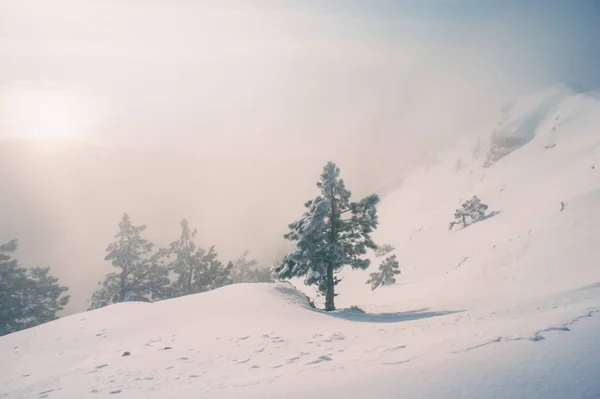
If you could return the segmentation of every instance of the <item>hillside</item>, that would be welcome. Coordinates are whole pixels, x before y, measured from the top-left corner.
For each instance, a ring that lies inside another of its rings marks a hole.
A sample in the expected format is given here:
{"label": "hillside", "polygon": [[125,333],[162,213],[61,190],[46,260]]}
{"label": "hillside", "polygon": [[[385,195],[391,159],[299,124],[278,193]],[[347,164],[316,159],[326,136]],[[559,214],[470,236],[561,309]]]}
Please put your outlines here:
{"label": "hillside", "polygon": [[[207,293],[150,304],[126,303],[68,317],[35,328],[0,338],[0,398],[221,398],[225,397],[264,398],[404,397],[411,398],[597,398],[600,393],[600,339],[597,332],[600,327],[600,246],[596,245],[600,229],[600,101],[595,94],[580,93],[567,86],[557,86],[514,102],[493,132],[483,132],[478,143],[463,142],[433,165],[413,172],[398,190],[383,197],[377,241],[394,245],[402,270],[398,283],[372,292],[365,282],[369,272],[344,272],[336,304],[347,309],[328,314],[309,308],[305,298],[289,284],[234,285]],[[486,220],[463,229],[447,230],[458,203],[475,194],[494,212]],[[348,308],[356,304],[367,313]],[[311,293],[311,289],[298,284],[299,289]]]}

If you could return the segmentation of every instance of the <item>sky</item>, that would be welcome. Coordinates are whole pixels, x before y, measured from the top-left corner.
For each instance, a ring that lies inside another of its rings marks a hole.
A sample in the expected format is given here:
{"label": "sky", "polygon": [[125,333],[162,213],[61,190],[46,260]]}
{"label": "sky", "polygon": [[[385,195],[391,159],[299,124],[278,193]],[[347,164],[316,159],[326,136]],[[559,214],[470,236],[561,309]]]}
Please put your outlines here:
{"label": "sky", "polygon": [[312,146],[324,133],[333,137],[320,145],[327,154],[337,136],[353,135],[355,130],[366,131],[368,123],[382,111],[434,87],[432,95],[457,95],[451,86],[469,82],[508,98],[524,86],[540,86],[565,80],[592,88],[600,87],[599,5],[597,1],[498,2],[486,1],[372,1],[280,1],[264,0],[242,1],[135,1],[61,0],[50,3],[38,0],[2,0],[0,18],[0,86],[4,92],[34,87],[51,88],[74,92],[85,105],[89,122],[81,134],[102,143],[155,144],[186,147],[191,144],[229,154],[243,152],[254,142],[270,141],[271,146],[288,152],[305,142]]}
{"label": "sky", "polygon": [[[49,263],[60,277],[73,286],[81,282],[85,288],[75,289],[73,310],[81,309],[94,284],[107,270],[100,259],[122,212],[128,211],[136,222],[149,224],[149,234],[164,245],[175,236],[180,217],[186,216],[198,227],[204,243],[214,243],[226,259],[249,249],[266,265],[281,251],[281,235],[301,210],[301,205],[315,194],[314,185],[323,164],[330,159],[339,163],[352,191],[361,196],[376,191],[383,194],[397,187],[409,166],[431,159],[439,152],[492,129],[503,105],[521,95],[561,81],[591,89],[600,89],[600,2],[594,1],[343,0],[142,0],[0,0],[0,150],[6,184],[0,209],[0,241],[18,236],[22,243],[20,256],[28,263]],[[39,139],[76,140],[62,150],[46,149]],[[3,145],[2,141],[31,140],[32,148]],[[78,260],[68,255],[76,247]]]}

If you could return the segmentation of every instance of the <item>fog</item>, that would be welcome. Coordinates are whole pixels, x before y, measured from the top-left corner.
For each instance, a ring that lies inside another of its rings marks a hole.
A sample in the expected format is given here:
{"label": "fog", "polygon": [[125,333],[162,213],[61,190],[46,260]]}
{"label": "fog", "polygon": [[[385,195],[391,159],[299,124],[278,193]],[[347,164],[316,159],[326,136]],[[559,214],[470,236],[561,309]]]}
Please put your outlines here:
{"label": "fog", "polygon": [[[199,229],[200,246],[214,245],[225,262],[247,249],[266,267],[286,252],[281,234],[302,211],[302,204],[316,194],[314,185],[326,160],[337,161],[349,188],[358,196],[375,191],[383,195],[399,187],[406,171],[416,164],[433,161],[437,153],[494,127],[501,107],[516,96],[560,81],[579,84],[591,90],[600,87],[600,7],[593,1],[554,2],[525,6],[518,2],[424,1],[205,1],[82,1],[0,0],[0,237],[1,242],[17,236],[21,242],[19,258],[24,265],[48,265],[73,294],[67,312],[82,311],[96,284],[112,268],[102,259],[123,212],[129,212],[135,224],[148,224],[147,236],[161,247],[176,239],[182,216]],[[60,119],[54,111],[42,118],[39,109],[14,111],[18,94],[31,91],[49,93],[50,105],[56,93],[66,93],[72,101]],[[27,126],[33,119],[43,123],[36,136]]]}

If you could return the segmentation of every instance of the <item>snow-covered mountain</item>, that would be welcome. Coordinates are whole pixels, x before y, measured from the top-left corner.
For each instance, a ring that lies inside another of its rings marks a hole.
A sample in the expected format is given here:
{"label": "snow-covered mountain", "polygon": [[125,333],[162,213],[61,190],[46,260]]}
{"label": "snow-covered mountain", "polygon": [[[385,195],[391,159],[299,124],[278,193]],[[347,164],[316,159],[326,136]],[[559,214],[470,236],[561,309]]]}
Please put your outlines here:
{"label": "snow-covered mountain", "polygon": [[[402,271],[396,284],[373,291],[365,283],[369,272],[344,272],[336,305],[347,308],[355,304],[366,312],[348,309],[329,314],[311,309],[303,296],[290,285],[233,285],[208,293],[151,304],[126,303],[67,317],[39,327],[0,338],[0,398],[116,398],[266,398],[270,397],[313,398],[600,398],[600,337],[600,245],[600,101],[595,94],[583,93],[566,86],[557,86],[514,102],[506,111],[495,132],[483,132],[478,144],[472,142],[445,154],[436,165],[414,171],[397,191],[383,197],[377,241],[394,245]],[[488,219],[463,229],[450,231],[447,226],[460,203],[476,194],[493,211]]]}

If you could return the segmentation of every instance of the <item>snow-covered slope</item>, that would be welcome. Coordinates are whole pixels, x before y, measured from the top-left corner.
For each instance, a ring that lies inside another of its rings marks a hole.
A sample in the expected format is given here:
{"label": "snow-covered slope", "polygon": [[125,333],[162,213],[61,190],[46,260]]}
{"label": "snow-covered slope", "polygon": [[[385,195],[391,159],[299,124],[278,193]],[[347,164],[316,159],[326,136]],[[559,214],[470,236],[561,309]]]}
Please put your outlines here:
{"label": "snow-covered slope", "polygon": [[[600,398],[600,264],[600,174],[600,102],[594,95],[577,93],[563,86],[517,101],[495,132],[483,132],[478,150],[471,143],[445,155],[436,165],[413,173],[399,190],[383,198],[378,242],[394,244],[403,273],[397,284],[372,291],[365,283],[369,272],[346,272],[339,288],[338,306],[359,305],[366,313],[351,309],[328,314],[309,308],[304,297],[289,285],[234,285],[208,293],[151,304],[127,303],[68,317],[36,328],[0,338],[0,398],[52,398],[117,397],[140,398],[319,397],[498,398]],[[477,195],[494,211],[493,216],[464,230],[448,231],[448,223],[461,200]],[[489,138],[500,131],[506,137],[527,137],[527,141],[490,164],[485,164],[494,141]]]}

